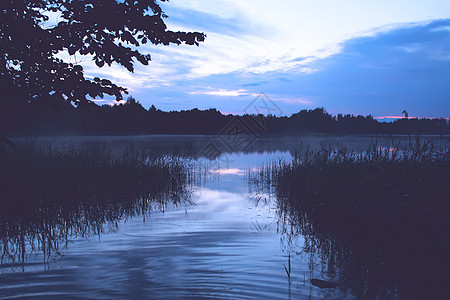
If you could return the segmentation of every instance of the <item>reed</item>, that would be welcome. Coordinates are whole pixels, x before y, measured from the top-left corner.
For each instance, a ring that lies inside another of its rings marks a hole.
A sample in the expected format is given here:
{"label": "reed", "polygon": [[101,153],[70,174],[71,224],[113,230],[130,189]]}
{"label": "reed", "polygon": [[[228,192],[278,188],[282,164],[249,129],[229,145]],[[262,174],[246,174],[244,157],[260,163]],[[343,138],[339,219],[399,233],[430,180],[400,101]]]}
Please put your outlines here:
{"label": "reed", "polygon": [[449,262],[450,186],[450,153],[448,146],[440,147],[433,143],[418,137],[411,140],[406,150],[400,150],[396,144],[379,145],[375,140],[365,152],[355,152],[345,148],[337,150],[326,146],[316,152],[306,148],[297,153],[291,162],[279,162],[266,166],[250,176],[250,183],[259,190],[274,195],[278,206],[280,230],[292,240],[294,236],[302,235],[305,239],[304,251],[311,253],[318,253],[330,268],[339,270],[339,288],[362,298],[405,298],[414,299],[441,296],[445,292],[445,278],[450,278],[449,270],[442,267],[442,261]]}
{"label": "reed", "polygon": [[188,160],[170,156],[154,156],[132,147],[126,147],[120,155],[113,155],[111,151],[105,148],[91,146],[82,149],[70,146],[41,148],[29,144],[4,147],[0,154],[0,250],[2,262],[25,261],[27,253],[37,250],[43,251],[45,258],[66,247],[69,241],[78,236],[100,235],[104,231],[116,229],[120,221],[138,215],[146,215],[155,210],[163,210],[170,205],[189,204],[191,195],[190,184],[192,177]]}

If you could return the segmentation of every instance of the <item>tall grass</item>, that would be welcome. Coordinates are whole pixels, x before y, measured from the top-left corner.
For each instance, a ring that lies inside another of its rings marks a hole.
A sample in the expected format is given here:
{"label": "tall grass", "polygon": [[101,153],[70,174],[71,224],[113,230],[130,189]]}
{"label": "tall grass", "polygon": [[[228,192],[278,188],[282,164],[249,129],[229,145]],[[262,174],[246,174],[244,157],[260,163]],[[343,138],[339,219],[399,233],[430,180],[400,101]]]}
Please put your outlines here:
{"label": "tall grass", "polygon": [[177,205],[190,201],[191,192],[189,185],[192,178],[188,161],[176,157],[162,156],[155,157],[132,147],[126,148],[121,155],[113,155],[108,149],[97,147],[89,147],[82,149],[74,147],[59,147],[39,148],[32,145],[16,145],[5,147],[0,152],[0,254],[3,262],[25,261],[27,253],[34,250],[41,250],[46,258],[64,248],[71,239],[77,236],[100,235],[103,231],[116,228],[119,221],[140,214],[145,215],[156,209],[164,210],[168,205]]}
{"label": "tall grass", "polygon": [[262,191],[267,189],[275,196],[279,210],[281,229],[287,236],[303,235],[305,239],[304,250],[311,253],[319,253],[330,269],[339,270],[340,288],[361,298],[395,298],[416,299],[441,296],[445,291],[446,281],[449,277],[449,269],[441,266],[450,262],[449,248],[450,200],[450,153],[448,147],[439,148],[433,143],[417,138],[411,142],[406,150],[400,151],[398,145],[380,145],[375,142],[364,152],[354,152],[347,149],[336,150],[325,147],[317,151],[306,150],[297,154],[291,162],[280,162],[266,166],[250,178],[251,183]]}

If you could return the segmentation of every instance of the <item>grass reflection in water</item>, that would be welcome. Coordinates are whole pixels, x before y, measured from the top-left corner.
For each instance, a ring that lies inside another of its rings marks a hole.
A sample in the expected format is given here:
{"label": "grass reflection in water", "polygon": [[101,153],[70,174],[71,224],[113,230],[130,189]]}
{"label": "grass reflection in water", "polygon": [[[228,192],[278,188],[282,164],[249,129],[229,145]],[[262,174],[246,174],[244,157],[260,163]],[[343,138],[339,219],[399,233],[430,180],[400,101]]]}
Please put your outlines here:
{"label": "grass reflection in water", "polygon": [[156,209],[163,210],[169,205],[190,204],[191,194],[190,183],[192,176],[188,161],[176,157],[162,156],[154,157],[132,147],[125,148],[121,155],[114,155],[103,147],[89,147],[81,149],[71,147],[39,149],[29,145],[3,145],[0,152],[0,241],[1,263],[25,262],[28,254],[34,251],[42,251],[46,260],[63,249],[71,239],[101,234],[102,232],[116,229],[119,221],[141,214],[146,215]]}
{"label": "grass reflection in water", "polygon": [[318,151],[305,150],[288,163],[280,162],[266,166],[258,172],[250,175],[250,184],[260,192],[274,195],[277,203],[280,227],[286,241],[293,241],[296,237],[303,236],[306,242],[301,250],[316,258],[316,263],[310,263],[311,267],[322,265],[323,278],[336,283],[341,292],[349,293],[359,298],[437,299],[448,294],[446,287],[450,272],[448,268],[450,261],[449,249],[450,199],[450,153],[448,147],[437,149],[433,143],[416,139],[406,151],[399,151],[396,145],[381,147],[374,141],[367,151],[356,153],[347,149],[335,150],[325,147]]}

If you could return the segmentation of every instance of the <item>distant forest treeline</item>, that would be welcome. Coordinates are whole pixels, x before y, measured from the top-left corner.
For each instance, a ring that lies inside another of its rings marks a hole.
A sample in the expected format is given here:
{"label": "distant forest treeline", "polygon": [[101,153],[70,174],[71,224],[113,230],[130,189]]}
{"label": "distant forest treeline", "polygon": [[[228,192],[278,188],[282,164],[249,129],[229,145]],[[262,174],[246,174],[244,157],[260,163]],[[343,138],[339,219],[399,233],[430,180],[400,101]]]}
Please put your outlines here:
{"label": "distant forest treeline", "polygon": [[215,109],[164,112],[152,106],[147,110],[137,101],[130,97],[125,104],[113,106],[106,105],[100,106],[94,103],[82,102],[76,107],[68,103],[61,102],[9,104],[4,102],[0,111],[0,134],[5,135],[74,134],[87,135],[158,134],[220,134],[227,130],[245,131],[259,135],[270,134],[277,134],[290,135],[315,133],[336,134],[431,134],[446,135],[450,134],[450,122],[443,118],[439,119],[399,119],[390,123],[377,121],[371,116],[331,115],[322,108],[303,110],[290,116],[277,117],[272,115],[245,115],[241,116],[225,115]]}

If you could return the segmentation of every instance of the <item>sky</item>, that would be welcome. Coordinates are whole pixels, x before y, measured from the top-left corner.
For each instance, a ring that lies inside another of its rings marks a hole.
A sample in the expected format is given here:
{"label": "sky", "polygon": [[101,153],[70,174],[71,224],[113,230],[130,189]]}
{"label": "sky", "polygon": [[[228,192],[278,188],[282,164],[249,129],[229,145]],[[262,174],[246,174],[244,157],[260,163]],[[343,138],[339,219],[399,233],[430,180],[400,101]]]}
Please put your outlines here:
{"label": "sky", "polygon": [[277,114],[288,115],[304,109],[323,107],[331,114],[373,115],[379,119],[400,116],[405,109],[411,117],[450,117],[450,0],[380,0],[376,1],[358,0],[287,0],[278,2],[265,0],[172,0],[160,4],[168,17],[165,21],[170,30],[195,31],[204,32],[208,38],[199,46],[175,45],[141,46],[140,51],[151,54],[152,61],[147,67],[137,64],[134,74],[117,65],[100,69],[90,63],[84,64],[86,75],[112,79],[115,83],[128,87],[130,93],[147,108],[152,105],[165,111],[176,110],[216,108],[224,113],[243,114],[250,103],[262,95],[278,108]]}

